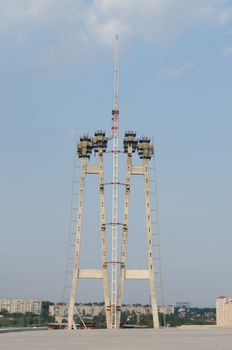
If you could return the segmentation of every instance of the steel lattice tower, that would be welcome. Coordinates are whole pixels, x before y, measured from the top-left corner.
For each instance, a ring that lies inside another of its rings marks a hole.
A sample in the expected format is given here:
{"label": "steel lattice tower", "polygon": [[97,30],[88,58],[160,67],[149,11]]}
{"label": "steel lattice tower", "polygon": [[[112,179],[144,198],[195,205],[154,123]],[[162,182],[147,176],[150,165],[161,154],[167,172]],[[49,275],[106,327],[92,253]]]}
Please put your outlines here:
{"label": "steel lattice tower", "polygon": [[118,150],[119,136],[119,116],[118,93],[118,34],[115,41],[115,64],[114,77],[114,107],[112,111],[112,119],[113,123],[112,126],[113,148],[112,152],[113,154],[113,160],[112,183],[112,250],[111,273],[111,328],[117,328],[117,319],[116,315],[117,311],[117,269],[118,259],[117,255],[118,218],[118,156],[119,148]]}

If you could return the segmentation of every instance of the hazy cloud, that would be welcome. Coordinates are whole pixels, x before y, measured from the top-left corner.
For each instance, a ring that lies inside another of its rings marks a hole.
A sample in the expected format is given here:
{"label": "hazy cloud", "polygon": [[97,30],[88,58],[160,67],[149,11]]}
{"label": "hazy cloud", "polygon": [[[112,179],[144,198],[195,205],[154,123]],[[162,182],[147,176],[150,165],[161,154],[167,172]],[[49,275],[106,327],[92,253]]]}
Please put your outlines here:
{"label": "hazy cloud", "polygon": [[232,7],[226,7],[222,5],[227,2],[220,0],[205,0],[197,1],[175,0],[71,0],[0,0],[0,31],[5,32],[16,29],[17,26],[24,25],[37,26],[46,23],[54,24],[58,21],[77,26],[79,31],[84,31],[88,37],[93,37],[97,39],[102,43],[107,44],[111,41],[112,35],[117,31],[127,36],[133,36],[146,38],[152,40],[158,40],[164,36],[172,35],[186,28],[202,21],[210,21],[224,25],[232,19]]}
{"label": "hazy cloud", "polygon": [[173,78],[177,77],[181,75],[187,71],[192,70],[193,68],[193,64],[191,63],[187,63],[183,65],[173,69],[169,69],[164,71],[164,75],[168,77]]}
{"label": "hazy cloud", "polygon": [[232,46],[227,46],[229,47],[225,47],[223,51],[223,55],[226,56],[232,55]]}
{"label": "hazy cloud", "polygon": [[[55,0],[0,0],[0,35],[12,41],[17,41],[18,45],[29,45],[31,48],[37,39],[38,43],[35,61],[41,66],[56,66],[74,64],[76,65],[91,56],[90,52],[96,51],[98,46],[105,47],[113,46],[113,36],[117,31],[121,36],[121,45],[129,39],[147,40],[156,43],[162,43],[182,33],[190,28],[204,24],[211,25],[225,25],[232,19],[232,8],[227,6],[228,0],[204,0],[198,1],[172,0]],[[191,69],[188,65],[166,73],[170,76],[177,76],[186,70]]]}
{"label": "hazy cloud", "polygon": [[227,7],[229,8],[226,8],[220,13],[219,18],[219,22],[221,25],[225,25],[232,20],[232,7]]}

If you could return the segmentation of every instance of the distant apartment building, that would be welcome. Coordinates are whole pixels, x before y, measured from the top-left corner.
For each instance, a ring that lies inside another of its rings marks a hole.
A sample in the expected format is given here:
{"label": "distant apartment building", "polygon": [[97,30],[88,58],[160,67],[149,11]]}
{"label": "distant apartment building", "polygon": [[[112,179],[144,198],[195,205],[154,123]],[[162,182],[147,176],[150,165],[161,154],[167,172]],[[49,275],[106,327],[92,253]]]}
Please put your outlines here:
{"label": "distant apartment building", "polygon": [[[97,316],[101,313],[105,314],[104,305],[94,303],[92,304],[81,304],[75,305],[74,310],[74,315],[78,315],[82,317],[92,317]],[[62,320],[67,318],[68,312],[68,305],[61,304],[49,305],[49,315],[55,317],[55,321],[62,322]],[[137,314],[145,315],[151,313],[151,308],[149,305],[133,304],[122,305],[122,312],[126,312],[130,313],[134,312]],[[159,307],[159,312],[166,314],[174,314],[174,306],[165,306],[163,307]]]}
{"label": "distant apartment building", "polygon": [[[66,305],[54,304],[56,305],[49,305],[49,315],[55,318],[55,322],[62,323],[63,319],[66,319],[67,321],[68,313],[68,306]],[[74,310],[74,315],[76,315],[77,314],[76,307]]]}
{"label": "distant apartment building", "polygon": [[0,313],[2,310],[6,310],[10,313],[20,313],[24,314],[28,312],[39,315],[40,314],[41,314],[42,305],[42,301],[37,299],[0,299]]}
{"label": "distant apartment building", "polygon": [[[52,316],[67,316],[68,314],[68,306],[66,305],[55,304],[53,305],[49,305],[49,315]],[[76,313],[77,312],[73,313],[76,314]]]}
{"label": "distant apartment building", "polygon": [[135,304],[127,304],[122,306],[122,312],[128,312],[130,313],[135,312],[137,314],[150,314],[151,312],[151,306],[147,305]]}
{"label": "distant apartment building", "polygon": [[232,299],[231,297],[227,297],[221,296],[216,299],[216,316],[217,326],[220,327],[232,327]]}
{"label": "distant apartment building", "polygon": [[176,302],[176,307],[179,308],[183,308],[190,309],[191,307],[191,306],[190,302],[182,301],[178,302]]}
{"label": "distant apartment building", "polygon": [[[99,315],[100,313],[104,313],[104,305],[96,304],[92,303],[94,304],[81,304],[75,305],[74,310],[74,315],[79,315],[82,317],[93,317]],[[50,316],[54,316],[57,321],[63,320],[61,319],[63,318],[67,318],[68,312],[68,305],[64,305],[57,304],[53,305],[49,305],[49,314]]]}
{"label": "distant apartment building", "polygon": [[160,306],[158,309],[159,312],[164,314],[165,315],[175,314],[174,313],[175,309],[174,306],[169,305],[167,306]]}

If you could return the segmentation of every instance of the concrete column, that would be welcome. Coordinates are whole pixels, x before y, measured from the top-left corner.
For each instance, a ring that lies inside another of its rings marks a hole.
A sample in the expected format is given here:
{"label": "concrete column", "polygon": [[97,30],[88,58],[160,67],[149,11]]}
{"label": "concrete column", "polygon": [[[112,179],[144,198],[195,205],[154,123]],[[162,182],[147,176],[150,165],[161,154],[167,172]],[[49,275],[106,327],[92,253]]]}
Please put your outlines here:
{"label": "concrete column", "polygon": [[153,258],[153,254],[152,233],[151,212],[150,189],[149,166],[148,164],[149,160],[147,159],[143,159],[144,173],[144,187],[145,195],[146,217],[146,230],[147,242],[148,262],[149,266],[148,267],[149,272],[150,294],[152,311],[153,321],[153,327],[155,328],[159,328],[158,308],[157,303],[157,298],[155,280],[155,273],[153,263],[154,262]]}
{"label": "concrete column", "polygon": [[78,206],[77,217],[76,238],[75,245],[75,249],[73,267],[72,283],[71,287],[69,303],[68,310],[68,329],[71,330],[73,325],[73,319],[75,300],[77,287],[79,267],[80,246],[82,227],[83,212],[84,202],[85,180],[86,180],[86,168],[87,158],[82,158],[82,163],[80,177],[80,189]]}
{"label": "concrete column", "polygon": [[118,294],[118,308],[119,306],[117,313],[117,327],[121,326],[120,325],[121,312],[123,293],[125,277],[126,277],[126,247],[127,243],[128,227],[128,216],[129,210],[130,188],[131,180],[132,158],[132,149],[130,146],[128,152],[127,156],[126,173],[125,185],[124,204],[123,228],[122,234],[121,253],[121,263],[120,276]]}

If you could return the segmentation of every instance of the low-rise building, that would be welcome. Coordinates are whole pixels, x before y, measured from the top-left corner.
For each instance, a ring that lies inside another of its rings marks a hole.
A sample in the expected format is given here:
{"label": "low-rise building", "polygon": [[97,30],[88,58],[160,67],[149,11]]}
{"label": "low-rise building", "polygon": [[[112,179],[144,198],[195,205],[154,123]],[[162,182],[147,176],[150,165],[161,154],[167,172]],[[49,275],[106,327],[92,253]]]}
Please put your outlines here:
{"label": "low-rise building", "polygon": [[174,306],[169,305],[167,306],[160,306],[158,309],[159,312],[165,314],[163,315],[167,315],[174,314],[175,308]]}

